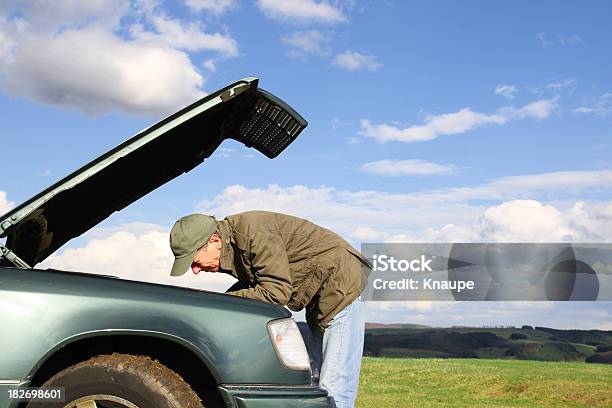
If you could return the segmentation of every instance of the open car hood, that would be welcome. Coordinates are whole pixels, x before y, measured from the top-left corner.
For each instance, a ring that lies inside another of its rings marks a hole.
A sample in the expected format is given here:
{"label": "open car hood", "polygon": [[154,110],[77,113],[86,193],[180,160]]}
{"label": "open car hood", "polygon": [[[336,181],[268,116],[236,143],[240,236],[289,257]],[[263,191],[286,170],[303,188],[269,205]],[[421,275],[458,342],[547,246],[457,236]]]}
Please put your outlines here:
{"label": "open car hood", "polygon": [[121,209],[181,174],[189,171],[209,157],[224,139],[232,138],[258,150],[269,158],[275,158],[294,140],[308,124],[304,119],[280,99],[258,88],[258,79],[251,77],[238,81],[200,100],[145,130],[61,180],[0,218],[0,237],[7,237],[6,245],[0,245],[0,261],[24,268],[31,267],[42,261],[69,240],[80,235]]}

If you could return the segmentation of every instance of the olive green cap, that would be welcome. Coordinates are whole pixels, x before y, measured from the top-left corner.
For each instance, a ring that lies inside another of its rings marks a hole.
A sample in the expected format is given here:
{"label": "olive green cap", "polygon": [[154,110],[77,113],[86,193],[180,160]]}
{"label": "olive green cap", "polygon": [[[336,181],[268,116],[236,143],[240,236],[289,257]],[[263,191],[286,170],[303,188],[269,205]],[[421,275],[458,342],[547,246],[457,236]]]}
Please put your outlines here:
{"label": "olive green cap", "polygon": [[216,230],[217,224],[214,217],[201,214],[193,214],[181,218],[175,222],[170,234],[170,246],[175,258],[170,275],[175,276],[183,275],[190,267],[198,249],[205,245]]}

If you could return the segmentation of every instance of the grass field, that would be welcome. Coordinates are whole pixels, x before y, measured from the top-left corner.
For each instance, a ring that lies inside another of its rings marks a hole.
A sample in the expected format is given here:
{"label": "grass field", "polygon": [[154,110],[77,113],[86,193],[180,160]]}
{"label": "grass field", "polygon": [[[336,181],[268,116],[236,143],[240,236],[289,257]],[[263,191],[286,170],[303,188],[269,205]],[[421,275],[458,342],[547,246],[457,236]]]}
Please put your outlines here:
{"label": "grass field", "polygon": [[357,407],[362,408],[437,407],[612,407],[612,366],[574,362],[547,362],[512,360],[375,358],[365,357],[363,361]]}

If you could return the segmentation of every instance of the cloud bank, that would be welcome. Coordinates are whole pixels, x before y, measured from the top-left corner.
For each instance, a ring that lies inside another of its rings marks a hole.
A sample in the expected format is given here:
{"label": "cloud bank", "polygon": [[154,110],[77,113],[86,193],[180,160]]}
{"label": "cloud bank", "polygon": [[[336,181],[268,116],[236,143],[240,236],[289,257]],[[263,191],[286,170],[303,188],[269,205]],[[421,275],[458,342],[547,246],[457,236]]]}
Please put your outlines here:
{"label": "cloud bank", "polygon": [[[61,0],[51,3],[30,0],[10,3],[0,19],[0,85],[6,93],[50,105],[74,108],[90,114],[102,114],[115,109],[133,114],[160,115],[169,113],[206,95],[202,88],[206,80],[190,58],[192,53],[206,53],[214,59],[236,57],[239,51],[236,40],[226,33],[210,32],[196,20],[181,20],[170,17],[153,2],[99,1],[78,2],[71,0]],[[208,2],[199,2],[202,7]]]}
{"label": "cloud bank", "polygon": [[[563,202],[547,202],[546,197],[555,192],[563,191],[566,196],[580,197],[584,192],[609,189],[612,172],[559,172],[501,178],[479,186],[455,188],[409,193],[393,193],[377,191],[345,191],[327,187],[289,186],[270,185],[266,188],[249,188],[239,185],[230,186],[214,197],[202,201],[197,208],[201,212],[223,217],[229,214],[256,209],[284,212],[312,220],[336,231],[357,246],[363,241],[464,242],[606,242],[612,240],[612,202],[588,202],[581,199],[567,199]],[[493,202],[484,206],[481,200]]]}

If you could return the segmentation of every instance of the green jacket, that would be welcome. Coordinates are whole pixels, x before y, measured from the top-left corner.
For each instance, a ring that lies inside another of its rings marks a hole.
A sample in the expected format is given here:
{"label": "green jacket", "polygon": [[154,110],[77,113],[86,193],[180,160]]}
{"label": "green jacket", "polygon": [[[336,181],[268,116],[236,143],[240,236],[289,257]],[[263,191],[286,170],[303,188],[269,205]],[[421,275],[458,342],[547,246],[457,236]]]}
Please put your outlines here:
{"label": "green jacket", "polygon": [[304,219],[278,213],[259,211],[251,211],[230,216],[216,223],[223,242],[221,251],[220,268],[240,281],[226,293],[233,295],[250,298],[285,306],[294,311],[305,309],[308,323],[322,333],[334,316],[358,297],[365,287],[371,266],[361,254],[337,234]]}

